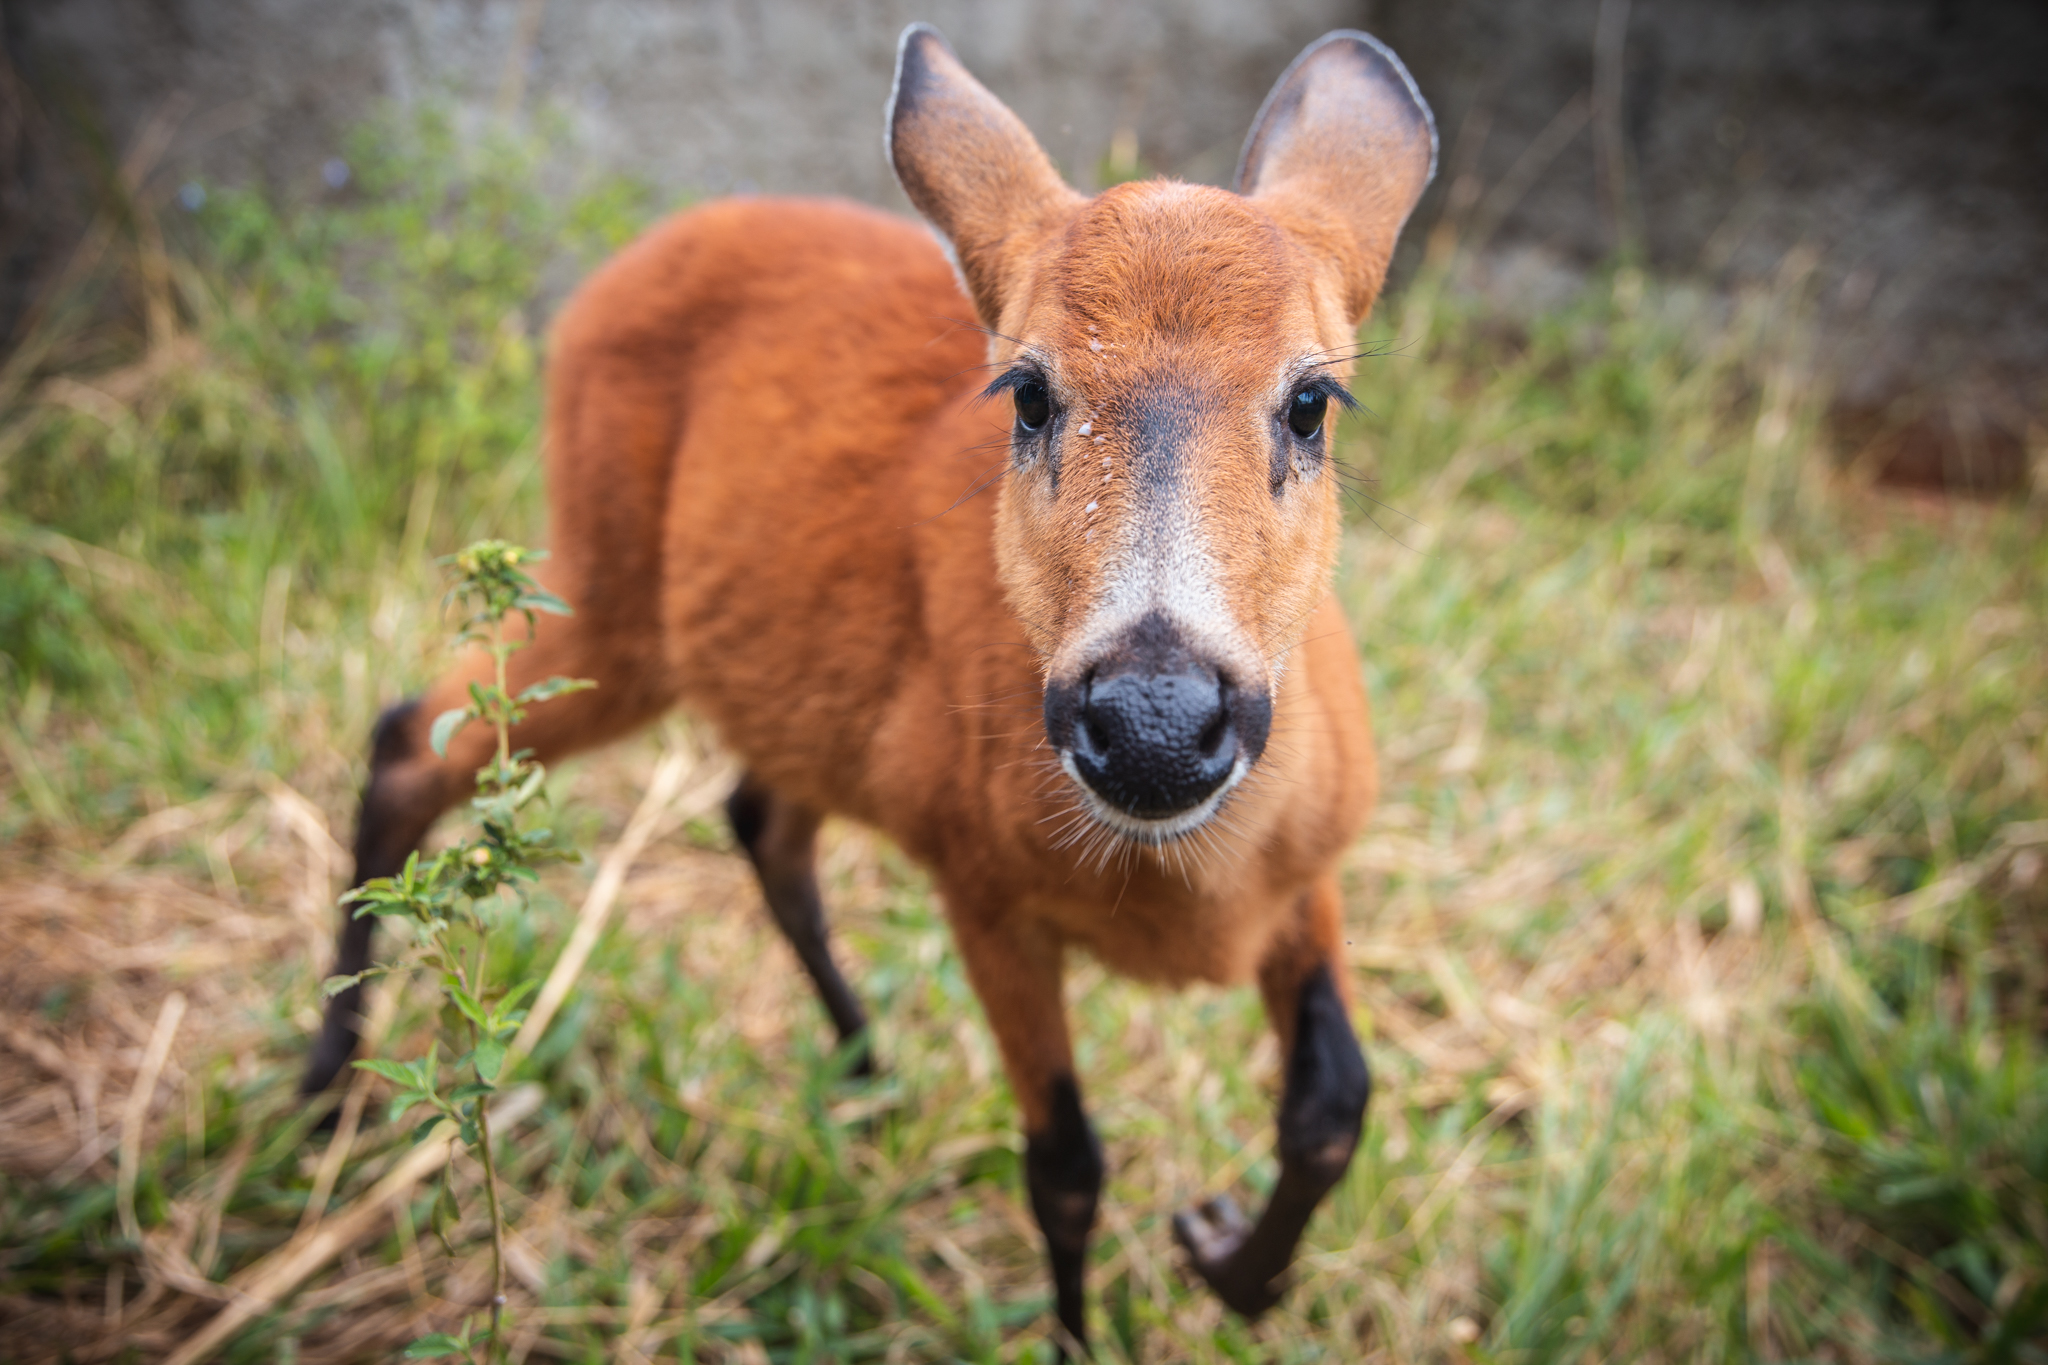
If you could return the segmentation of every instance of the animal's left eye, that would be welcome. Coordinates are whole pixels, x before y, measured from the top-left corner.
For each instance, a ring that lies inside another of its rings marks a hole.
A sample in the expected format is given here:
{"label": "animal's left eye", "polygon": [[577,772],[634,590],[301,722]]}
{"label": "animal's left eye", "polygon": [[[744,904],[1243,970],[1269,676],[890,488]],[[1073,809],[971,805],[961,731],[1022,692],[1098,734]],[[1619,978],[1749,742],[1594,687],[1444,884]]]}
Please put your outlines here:
{"label": "animal's left eye", "polygon": [[1027,433],[1035,433],[1044,427],[1051,414],[1050,395],[1045,385],[1037,380],[1027,380],[1014,388],[1013,397],[1018,425]]}
{"label": "animal's left eye", "polygon": [[1327,412],[1328,395],[1320,389],[1310,388],[1298,392],[1290,402],[1287,417],[1288,425],[1295,435],[1304,440],[1312,439],[1322,427]]}

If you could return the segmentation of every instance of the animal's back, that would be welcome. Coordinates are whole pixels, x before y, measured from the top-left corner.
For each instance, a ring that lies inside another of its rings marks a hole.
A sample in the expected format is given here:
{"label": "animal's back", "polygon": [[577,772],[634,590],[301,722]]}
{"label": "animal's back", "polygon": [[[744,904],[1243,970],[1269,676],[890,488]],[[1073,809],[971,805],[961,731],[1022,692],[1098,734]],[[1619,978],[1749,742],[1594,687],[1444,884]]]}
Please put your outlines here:
{"label": "animal's back", "polygon": [[[968,490],[991,461],[959,427],[982,364],[985,341],[942,253],[927,231],[902,219],[838,200],[754,198],[720,201],[661,223],[593,276],[565,309],[554,336],[550,400],[550,487],[558,561],[553,575],[589,639],[634,657],[617,675],[660,679],[779,788],[822,808],[860,813],[873,782],[872,737],[888,720],[929,645],[918,527]],[[964,506],[947,529],[979,544],[988,605],[997,606],[984,507]]]}

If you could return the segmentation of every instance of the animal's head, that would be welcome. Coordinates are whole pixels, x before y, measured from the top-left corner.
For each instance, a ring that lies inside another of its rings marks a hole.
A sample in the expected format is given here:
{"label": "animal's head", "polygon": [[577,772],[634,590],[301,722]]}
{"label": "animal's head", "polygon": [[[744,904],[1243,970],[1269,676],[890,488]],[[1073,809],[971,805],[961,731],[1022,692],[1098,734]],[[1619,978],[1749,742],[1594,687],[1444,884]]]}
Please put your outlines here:
{"label": "animal's head", "polygon": [[890,156],[905,192],[950,244],[964,284],[992,338],[993,397],[1012,407],[1011,463],[996,512],[998,565],[1010,602],[1043,659],[1046,737],[1097,820],[1129,839],[1157,843],[1197,829],[1262,757],[1285,660],[1326,591],[1338,544],[1339,500],[1329,444],[1359,326],[1380,289],[1399,230],[1434,171],[1432,115],[1397,58],[1364,33],[1334,32],[1304,51],[1268,96],[1245,145],[1234,191],[1162,180],[1119,185],[1089,200],[1067,187],[1021,121],[968,73],[936,31],[920,24],[904,32],[887,120]]}

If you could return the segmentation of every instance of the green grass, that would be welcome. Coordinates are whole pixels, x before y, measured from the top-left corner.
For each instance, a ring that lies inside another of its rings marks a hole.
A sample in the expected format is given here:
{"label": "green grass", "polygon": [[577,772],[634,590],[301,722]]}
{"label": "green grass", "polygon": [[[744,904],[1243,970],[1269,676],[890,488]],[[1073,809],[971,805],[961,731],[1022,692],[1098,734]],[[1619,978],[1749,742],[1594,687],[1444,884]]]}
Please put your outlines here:
{"label": "green grass", "polygon": [[[1382,806],[1345,868],[1357,1014],[1378,1082],[1361,1156],[1312,1226],[1292,1295],[1256,1329],[1231,1321],[1177,1269],[1169,1214],[1219,1187],[1253,1199],[1269,1184],[1276,1059],[1251,992],[1157,995],[1082,969],[1072,991],[1081,1066],[1111,1167],[1091,1282],[1107,1361],[2043,1361],[2048,1325],[2048,551],[2040,504],[1927,503],[1871,492],[1834,472],[1794,270],[1772,293],[1720,302],[1619,269],[1555,314],[1505,322],[1450,259],[1384,306],[1355,386],[1371,410],[1343,433],[1360,495],[1338,587],[1358,635],[1382,752]],[[463,149],[433,125],[366,136],[349,196],[295,209],[224,193],[174,229],[168,270],[123,254],[8,367],[0,440],[0,686],[6,696],[0,911],[17,951],[0,972],[0,1010],[99,1077],[0,1070],[0,1318],[18,1324],[0,1359],[40,1360],[120,1339],[148,1359],[214,1308],[160,1281],[167,1247],[216,1280],[255,1262],[298,1226],[326,1141],[291,1122],[290,1089],[321,970],[332,855],[287,818],[295,792],[345,840],[370,717],[437,664],[435,555],[481,534],[536,535],[537,368],[547,299],[649,214],[644,194],[565,179],[536,147]],[[1043,1275],[1023,1196],[1013,1105],[927,882],[894,851],[850,827],[828,835],[825,880],[889,1069],[872,1087],[840,1078],[819,1015],[715,820],[697,817],[649,853],[572,999],[530,1063],[545,1099],[506,1146],[525,1348],[534,1357],[797,1361],[1046,1359]],[[420,1331],[451,1329],[484,1286],[478,1223],[437,1227],[433,1189],[237,1341],[225,1359],[376,1359]],[[119,1231],[112,1154],[63,1167],[94,1125],[114,1126],[158,1001],[174,986],[193,998],[137,1184],[148,1257]],[[615,839],[652,759],[645,740],[557,775],[562,822],[586,849]],[[545,973],[590,871],[556,874],[501,973]],[[367,1189],[399,1135],[373,1126],[359,1140],[330,1207]],[[400,1008],[386,1052],[411,1057],[430,1028],[424,993]],[[162,279],[173,334],[121,323]],[[111,969],[97,947],[124,931],[160,952]]]}

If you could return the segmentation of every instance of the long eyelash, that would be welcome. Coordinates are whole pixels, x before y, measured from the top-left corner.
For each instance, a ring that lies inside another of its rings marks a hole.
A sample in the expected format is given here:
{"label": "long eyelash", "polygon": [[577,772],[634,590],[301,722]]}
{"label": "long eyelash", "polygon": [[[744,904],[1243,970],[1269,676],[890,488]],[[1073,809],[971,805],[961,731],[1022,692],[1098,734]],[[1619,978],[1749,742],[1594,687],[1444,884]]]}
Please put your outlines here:
{"label": "long eyelash", "polygon": [[1362,410],[1363,405],[1344,385],[1334,378],[1326,375],[1316,375],[1307,379],[1298,391],[1316,391],[1338,404],[1344,411],[1354,413]]}
{"label": "long eyelash", "polygon": [[1045,376],[1036,365],[1026,362],[1019,362],[992,381],[980,394],[977,401],[989,401],[1003,394],[1012,392],[1028,383],[1046,384]]}

